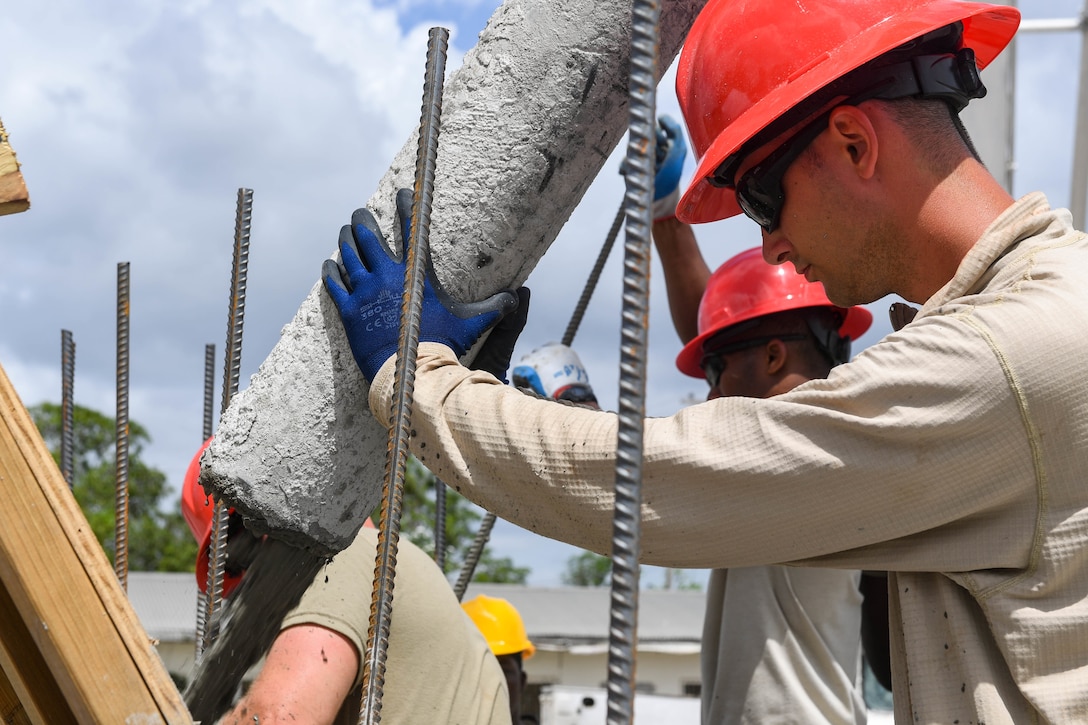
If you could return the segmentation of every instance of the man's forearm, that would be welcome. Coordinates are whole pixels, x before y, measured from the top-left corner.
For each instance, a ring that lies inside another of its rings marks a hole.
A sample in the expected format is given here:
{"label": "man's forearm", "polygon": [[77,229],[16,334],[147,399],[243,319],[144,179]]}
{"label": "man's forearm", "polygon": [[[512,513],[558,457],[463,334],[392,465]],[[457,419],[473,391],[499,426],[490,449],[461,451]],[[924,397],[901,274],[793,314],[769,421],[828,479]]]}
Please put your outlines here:
{"label": "man's forearm", "polygon": [[653,222],[652,235],[663,266],[670,309],[675,329],[684,344],[698,335],[697,326],[698,308],[710,274],[710,270],[702,255],[691,227],[674,217]]}

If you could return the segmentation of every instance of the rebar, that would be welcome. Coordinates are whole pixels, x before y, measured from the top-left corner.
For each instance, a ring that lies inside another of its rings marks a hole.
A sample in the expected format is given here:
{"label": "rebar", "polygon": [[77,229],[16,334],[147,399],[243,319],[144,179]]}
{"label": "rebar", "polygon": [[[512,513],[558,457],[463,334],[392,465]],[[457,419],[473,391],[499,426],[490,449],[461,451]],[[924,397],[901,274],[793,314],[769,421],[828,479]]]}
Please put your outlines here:
{"label": "rebar", "polygon": [[446,486],[441,479],[435,477],[434,485],[435,495],[434,545],[435,549],[434,558],[439,569],[445,572],[446,554],[446,502],[447,496]]}
{"label": "rebar", "polygon": [[[214,378],[215,344],[205,344],[204,376],[204,386],[202,443],[206,441],[212,436],[213,430],[214,404]],[[207,614],[209,604],[207,591],[198,590],[197,597],[195,659],[198,663],[202,660],[206,638]]]}
{"label": "rebar", "polygon": [[561,343],[567,347],[571,346],[600,277],[601,273],[624,221],[626,213],[626,204],[621,204],[617,212],[602,248],[587,280],[582,293],[562,338]]}
{"label": "rebar", "polygon": [[405,234],[405,279],[392,403],[393,421],[388,444],[383,495],[363,679],[363,698],[359,723],[369,725],[380,722],[394,583],[403,487],[409,444],[411,414],[426,263],[428,252],[430,219],[440,127],[442,96],[449,31],[440,27],[430,28],[428,46],[415,174],[415,184],[411,220],[411,244]]}
{"label": "rebar", "polygon": [[213,435],[214,407],[214,378],[215,344],[205,344],[204,382],[204,397],[203,414],[202,443],[208,440]]}
{"label": "rebar", "polygon": [[657,0],[633,0],[630,74],[630,112],[625,199],[626,223],[620,362],[620,382],[612,556],[613,561],[609,637],[607,722],[611,725],[623,725],[633,722],[639,581],[639,556],[641,524],[641,496],[645,402],[646,352],[648,337],[650,248],[654,175],[656,109],[655,102],[659,7]]}
{"label": "rebar", "polygon": [[129,507],[128,486],[129,464],[129,370],[130,268],[128,262],[118,263],[117,274],[116,408],[115,432],[116,444],[115,467],[116,466],[114,568],[123,589],[127,592],[128,558],[128,511]]}
{"label": "rebar", "polygon": [[490,534],[496,520],[496,515],[488,511],[483,518],[462,567],[457,581],[454,588],[458,601],[462,600],[468,585],[471,580],[480,559],[484,548],[489,540]]}
{"label": "rebar", "polygon": [[[239,188],[237,194],[236,216],[231,289],[227,328],[221,413],[227,410],[232,396],[237,392],[240,374],[243,330],[252,210],[252,189]],[[222,616],[223,585],[229,517],[229,508],[222,499],[217,498],[214,507],[208,579],[205,642],[203,649],[207,650],[219,634]]]}
{"label": "rebar", "polygon": [[60,467],[63,478],[72,490],[74,485],[73,470],[73,437],[74,407],[73,388],[75,357],[75,345],[71,331],[61,329],[61,357],[62,379],[61,414]]}

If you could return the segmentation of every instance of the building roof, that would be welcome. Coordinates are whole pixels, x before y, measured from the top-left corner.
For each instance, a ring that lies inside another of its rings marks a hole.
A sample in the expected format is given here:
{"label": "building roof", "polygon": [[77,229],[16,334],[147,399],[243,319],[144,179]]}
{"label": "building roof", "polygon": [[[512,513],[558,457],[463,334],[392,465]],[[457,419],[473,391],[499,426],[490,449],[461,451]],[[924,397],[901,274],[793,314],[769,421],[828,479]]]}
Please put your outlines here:
{"label": "building roof", "polygon": [[[529,637],[538,648],[587,651],[607,646],[611,593],[610,587],[566,587],[544,588],[519,585],[474,583],[469,586],[465,595],[466,601],[479,594],[507,599],[522,615]],[[686,590],[641,590],[639,594],[639,615],[637,633],[640,650],[680,652],[699,651],[705,605],[705,592]]]}
{"label": "building roof", "polygon": [[[521,614],[530,638],[539,649],[590,652],[607,646],[610,603],[610,587],[563,587],[545,588],[519,585],[474,583],[469,586],[465,596],[466,601],[480,594],[507,599]],[[148,635],[163,642],[193,642],[196,626],[197,588],[194,573],[129,572],[128,596]],[[698,591],[643,590],[639,594],[638,640],[640,650],[683,653],[698,650],[705,604],[705,593]]]}

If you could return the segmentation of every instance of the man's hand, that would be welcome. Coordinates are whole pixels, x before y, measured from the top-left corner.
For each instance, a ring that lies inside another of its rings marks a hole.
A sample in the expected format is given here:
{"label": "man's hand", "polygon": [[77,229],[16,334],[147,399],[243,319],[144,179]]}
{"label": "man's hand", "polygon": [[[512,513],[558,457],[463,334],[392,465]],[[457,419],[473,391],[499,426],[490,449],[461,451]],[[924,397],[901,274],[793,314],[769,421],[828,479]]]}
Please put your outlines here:
{"label": "man's hand", "polygon": [[656,133],[656,147],[653,216],[653,221],[660,221],[674,217],[679,197],[679,182],[687,150],[687,146],[680,124],[668,115],[661,115],[658,120],[659,127]]}
{"label": "man's hand", "polygon": [[[372,214],[364,208],[353,212],[351,225],[341,228],[339,243],[342,263],[327,259],[322,266],[323,283],[338,310],[355,359],[363,375],[371,383],[383,364],[397,352],[401,303],[405,273],[405,261],[391,250]],[[464,303],[453,300],[438,284],[429,258],[420,322],[419,341],[444,343],[460,358],[484,332],[517,307],[518,298],[512,291],[504,291],[480,302]],[[407,244],[410,237],[412,191],[401,188],[396,197],[397,214]]]}
{"label": "man's hand", "polygon": [[521,287],[516,290],[518,298],[518,305],[516,310],[505,316],[499,321],[484,342],[470,366],[471,369],[488,372],[505,384],[508,383],[507,374],[514,348],[527,320],[530,292],[527,287]]}

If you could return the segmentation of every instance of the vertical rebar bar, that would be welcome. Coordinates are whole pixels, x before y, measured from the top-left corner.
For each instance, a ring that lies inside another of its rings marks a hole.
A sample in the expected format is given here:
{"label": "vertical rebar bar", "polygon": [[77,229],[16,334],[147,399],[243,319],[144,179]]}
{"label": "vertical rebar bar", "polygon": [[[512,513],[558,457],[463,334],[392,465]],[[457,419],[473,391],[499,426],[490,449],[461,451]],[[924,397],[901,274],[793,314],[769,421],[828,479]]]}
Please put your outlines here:
{"label": "vertical rebar bar", "polygon": [[[214,378],[215,344],[206,344],[205,349],[202,443],[206,441],[212,436],[214,415]],[[206,634],[208,602],[208,593],[198,588],[197,599],[196,626],[196,645],[195,661],[200,662],[203,657]]]}
{"label": "vertical rebar bar", "polygon": [[624,221],[626,213],[626,205],[621,203],[601,250],[584,287],[583,291],[561,340],[562,345],[570,347],[579,327],[608,257]]}
{"label": "vertical rebar bar", "polygon": [[128,511],[129,507],[128,488],[129,460],[129,370],[130,270],[128,262],[121,262],[117,268],[117,329],[116,352],[117,363],[116,380],[116,410],[115,433],[116,441],[115,540],[114,563],[116,573],[123,589],[127,592],[128,556]]}
{"label": "vertical rebar bar", "polygon": [[74,486],[73,471],[73,441],[74,407],[73,389],[75,358],[75,345],[71,331],[61,329],[61,357],[62,379],[61,417],[60,466],[62,475],[71,490]]}
{"label": "vertical rebar bar", "polygon": [[611,725],[624,725],[633,721],[634,704],[639,578],[639,558],[641,523],[641,496],[645,402],[646,348],[648,337],[650,248],[654,175],[656,110],[655,103],[659,8],[658,0],[633,0],[630,72],[630,114],[626,182],[626,231],[620,361],[620,384],[612,554],[613,558],[609,638],[607,722]]}
{"label": "vertical rebar bar", "polygon": [[434,558],[438,568],[445,572],[446,554],[446,502],[447,496],[446,486],[441,479],[435,477],[434,485],[435,493],[435,512],[434,533],[435,551]]}
{"label": "vertical rebar bar", "polygon": [[[239,385],[246,289],[248,266],[253,193],[252,189],[238,188],[237,198],[232,277],[224,365],[221,413],[226,410]],[[212,535],[208,579],[208,601],[205,619],[205,644],[203,649],[207,650],[218,635],[222,617],[223,579],[225,564],[229,508],[223,500],[217,499],[214,506]]]}
{"label": "vertical rebar bar", "polygon": [[203,412],[202,443],[208,440],[213,435],[214,407],[214,378],[215,344],[205,344],[204,382],[204,399]]}
{"label": "vertical rebar bar", "polygon": [[482,520],[473,542],[467,555],[454,588],[458,601],[462,600],[468,585],[471,580],[484,548],[488,542],[490,534],[496,520],[496,515],[488,511]]}
{"label": "vertical rebar bar", "polygon": [[426,263],[428,252],[430,219],[441,116],[442,96],[449,31],[440,27],[430,28],[416,165],[414,196],[411,219],[412,244],[405,239],[405,279],[393,396],[393,424],[390,430],[368,634],[363,679],[363,698],[359,723],[370,725],[380,722],[399,533],[400,511],[409,443],[411,414]]}

